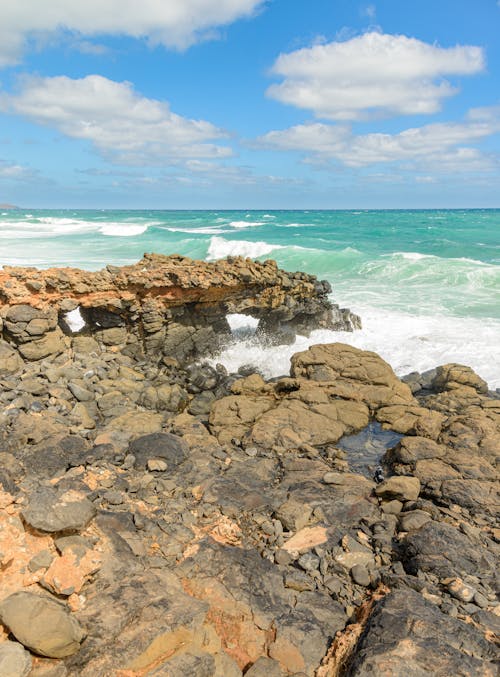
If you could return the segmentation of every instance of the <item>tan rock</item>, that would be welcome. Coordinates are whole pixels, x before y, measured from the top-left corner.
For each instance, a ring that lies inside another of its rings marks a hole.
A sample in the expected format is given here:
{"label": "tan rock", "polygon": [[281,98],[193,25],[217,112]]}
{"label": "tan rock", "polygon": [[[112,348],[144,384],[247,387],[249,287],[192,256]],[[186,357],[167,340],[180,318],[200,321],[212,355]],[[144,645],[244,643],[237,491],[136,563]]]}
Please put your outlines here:
{"label": "tan rock", "polygon": [[321,544],[325,543],[328,539],[327,531],[325,527],[319,526],[313,527],[305,527],[299,531],[287,541],[282,547],[282,549],[290,553],[295,552],[302,554]]}

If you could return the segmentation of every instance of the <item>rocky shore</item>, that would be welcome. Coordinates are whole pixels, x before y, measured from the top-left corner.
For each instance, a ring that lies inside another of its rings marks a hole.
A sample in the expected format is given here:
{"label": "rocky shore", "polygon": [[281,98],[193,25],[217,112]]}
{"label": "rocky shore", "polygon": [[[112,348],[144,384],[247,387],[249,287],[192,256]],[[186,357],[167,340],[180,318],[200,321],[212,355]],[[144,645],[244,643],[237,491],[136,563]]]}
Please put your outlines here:
{"label": "rocky shore", "polygon": [[1,677],[167,677],[402,676],[497,675],[500,616],[498,592],[500,400],[469,367],[451,364],[401,380],[378,355],[338,343],[315,346],[293,357],[289,374],[266,380],[252,364],[233,375],[202,360],[231,337],[227,316],[238,312],[256,317],[262,341],[290,342],[295,335],[319,327],[354,329],[360,318],[328,301],[329,285],[307,274],[281,272],[274,263],[235,258],[209,264],[175,256],[146,255],[139,264],[92,273],[70,269],[4,268],[0,273],[0,671]]}

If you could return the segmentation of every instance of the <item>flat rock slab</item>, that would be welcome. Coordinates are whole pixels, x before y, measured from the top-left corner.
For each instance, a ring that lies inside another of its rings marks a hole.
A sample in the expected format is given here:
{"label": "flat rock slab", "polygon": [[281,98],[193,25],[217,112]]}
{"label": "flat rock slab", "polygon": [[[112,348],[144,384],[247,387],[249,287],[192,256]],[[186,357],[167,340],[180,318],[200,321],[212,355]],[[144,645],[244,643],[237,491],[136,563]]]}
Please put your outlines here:
{"label": "flat rock slab", "polygon": [[77,652],[85,636],[85,632],[74,617],[69,612],[67,607],[53,599],[28,592],[17,592],[6,598],[0,605],[0,620],[10,630],[17,640],[34,652],[41,655],[53,658],[61,658],[69,656]]}
{"label": "flat rock slab", "polygon": [[58,494],[55,490],[45,487],[40,487],[31,494],[28,506],[22,510],[21,515],[27,524],[37,530],[50,533],[55,533],[69,531],[78,531],[85,528],[97,512],[94,506],[82,493],[75,491],[68,491],[63,494]]}

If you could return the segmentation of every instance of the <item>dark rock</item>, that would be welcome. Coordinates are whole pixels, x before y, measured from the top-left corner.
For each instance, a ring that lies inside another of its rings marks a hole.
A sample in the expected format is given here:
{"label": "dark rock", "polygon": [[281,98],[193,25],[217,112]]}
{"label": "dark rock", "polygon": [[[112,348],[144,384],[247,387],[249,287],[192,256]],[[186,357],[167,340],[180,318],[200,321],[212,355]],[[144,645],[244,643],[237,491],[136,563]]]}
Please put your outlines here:
{"label": "dark rock", "polygon": [[366,567],[360,564],[357,564],[352,567],[350,572],[353,579],[356,584],[366,587],[370,585],[371,580],[370,575]]}
{"label": "dark rock", "polygon": [[497,673],[494,665],[495,647],[483,638],[482,633],[471,626],[445,615],[433,604],[427,601],[419,594],[410,590],[399,590],[389,594],[377,604],[355,649],[346,673],[347,677],[360,677],[389,674],[393,677],[422,676],[456,676],[492,677]]}
{"label": "dark rock", "polygon": [[182,438],[168,433],[155,433],[137,438],[130,443],[129,448],[129,452],[135,456],[135,469],[146,469],[148,460],[158,459],[163,460],[167,463],[168,470],[173,471],[186,460],[189,452],[189,448]]}
{"label": "dark rock", "polygon": [[59,495],[55,490],[47,487],[39,487],[30,495],[28,506],[21,511],[22,516],[27,524],[37,530],[52,533],[71,531],[77,531],[85,528],[95,515],[96,510],[93,504],[81,493],[70,491]]}
{"label": "dark rock", "polygon": [[474,575],[482,574],[488,577],[492,576],[496,570],[495,557],[479,541],[474,541],[454,527],[448,524],[431,521],[426,524],[419,530],[408,534],[403,541],[402,545],[403,561],[408,572],[414,574],[419,570],[436,574],[439,578],[454,577],[463,573]]}

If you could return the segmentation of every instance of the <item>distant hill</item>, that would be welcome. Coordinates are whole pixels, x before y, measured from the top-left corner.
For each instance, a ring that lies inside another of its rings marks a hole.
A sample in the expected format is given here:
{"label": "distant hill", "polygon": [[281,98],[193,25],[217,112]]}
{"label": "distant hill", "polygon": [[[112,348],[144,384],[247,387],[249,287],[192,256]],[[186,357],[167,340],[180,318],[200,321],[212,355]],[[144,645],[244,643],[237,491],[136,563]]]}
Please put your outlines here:
{"label": "distant hill", "polygon": [[18,209],[18,207],[14,205],[5,203],[0,203],[0,209],[5,210],[14,209]]}

